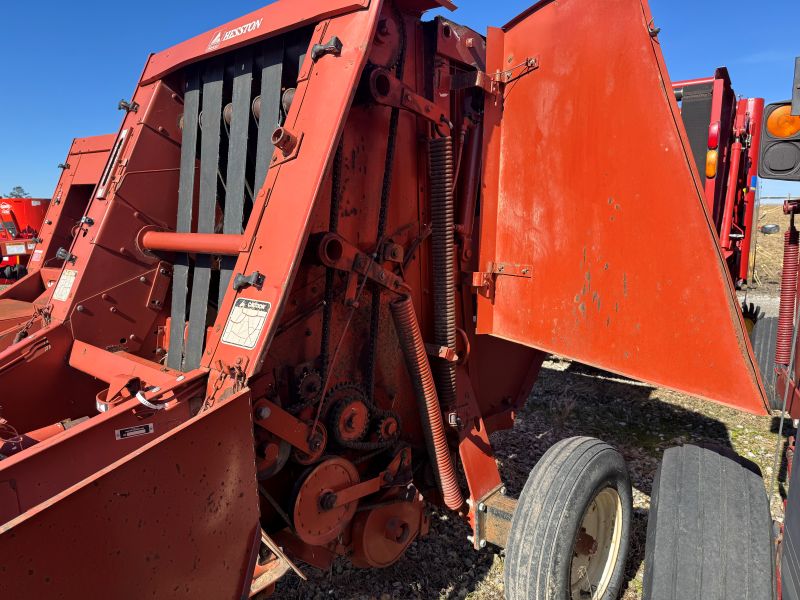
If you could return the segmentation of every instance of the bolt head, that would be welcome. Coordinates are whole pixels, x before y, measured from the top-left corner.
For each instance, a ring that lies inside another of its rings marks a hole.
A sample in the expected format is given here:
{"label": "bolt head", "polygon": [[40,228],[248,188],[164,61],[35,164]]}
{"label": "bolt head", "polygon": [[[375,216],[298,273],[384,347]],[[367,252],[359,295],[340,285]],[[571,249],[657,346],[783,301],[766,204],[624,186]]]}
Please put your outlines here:
{"label": "bolt head", "polygon": [[478,511],[481,512],[487,512],[487,507],[485,503],[481,502],[478,505]]}
{"label": "bolt head", "polygon": [[480,540],[479,545],[479,546],[481,549],[485,548],[487,543],[486,540]]}
{"label": "bolt head", "polygon": [[271,414],[271,410],[266,406],[260,406],[256,411],[256,418],[260,421],[267,419]]}

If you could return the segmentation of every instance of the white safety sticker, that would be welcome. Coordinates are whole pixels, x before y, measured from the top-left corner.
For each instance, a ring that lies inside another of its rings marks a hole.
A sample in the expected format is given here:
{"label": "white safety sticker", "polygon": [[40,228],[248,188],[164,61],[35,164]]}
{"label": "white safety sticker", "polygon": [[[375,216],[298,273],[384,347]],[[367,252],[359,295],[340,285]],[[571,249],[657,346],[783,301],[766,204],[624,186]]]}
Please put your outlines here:
{"label": "white safety sticker", "polygon": [[31,206],[39,206],[41,205],[41,201],[36,200],[32,200],[31,202]]}
{"label": "white safety sticker", "polygon": [[43,254],[43,250],[35,250],[32,256],[31,261],[34,262],[38,262],[40,261]]}
{"label": "white safety sticker", "polygon": [[62,273],[55,290],[53,294],[53,300],[66,301],[68,298],[75,281],[78,272],[74,270],[65,269]]}
{"label": "white safety sticker", "polygon": [[227,320],[221,341],[225,344],[246,349],[253,349],[256,345],[271,309],[271,304],[267,302],[243,298],[236,300],[233,308]]}
{"label": "white safety sticker", "polygon": [[154,431],[154,424],[143,424],[139,425],[115,430],[115,434],[116,440],[121,440],[139,436],[152,434]]}

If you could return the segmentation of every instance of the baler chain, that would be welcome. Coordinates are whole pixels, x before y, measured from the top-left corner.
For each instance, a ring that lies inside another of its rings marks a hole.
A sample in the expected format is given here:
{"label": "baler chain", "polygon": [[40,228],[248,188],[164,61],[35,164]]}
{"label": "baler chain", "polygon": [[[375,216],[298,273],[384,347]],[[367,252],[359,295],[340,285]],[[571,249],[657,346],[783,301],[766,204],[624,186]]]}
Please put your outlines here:
{"label": "baler chain", "polygon": [[[321,340],[320,365],[322,376],[322,381],[326,382],[328,377],[330,354],[330,331],[332,315],[332,309],[335,292],[334,287],[335,270],[331,267],[327,267],[325,271],[325,279],[324,298]],[[329,217],[329,231],[337,234],[341,197],[341,184],[343,157],[343,140],[340,140],[335,154],[332,175],[332,187]]]}
{"label": "baler chain", "polygon": [[[343,447],[354,450],[369,451],[385,449],[394,445],[399,440],[399,416],[393,412],[379,408],[369,400],[362,387],[354,383],[346,382],[334,386],[326,396],[325,401],[331,408],[328,421],[330,428],[337,443]],[[366,407],[369,415],[367,425],[363,435],[357,440],[347,439],[338,428],[338,419],[347,402],[357,401]],[[374,433],[374,441],[362,441],[371,431]],[[394,421],[394,427],[387,431],[386,422]]]}
{"label": "baler chain", "polygon": [[[389,130],[382,185],[377,229],[375,253],[373,260],[378,261],[382,254],[384,241],[388,218],[389,199],[390,199],[400,111],[400,108],[392,107],[390,115]],[[374,391],[382,291],[378,286],[373,286],[371,297],[371,310],[368,358],[365,381],[366,392],[370,402],[374,401]],[[393,1],[392,6],[400,28],[400,47],[399,58],[395,66],[395,76],[402,82],[405,69],[406,41],[406,31],[402,15]]]}

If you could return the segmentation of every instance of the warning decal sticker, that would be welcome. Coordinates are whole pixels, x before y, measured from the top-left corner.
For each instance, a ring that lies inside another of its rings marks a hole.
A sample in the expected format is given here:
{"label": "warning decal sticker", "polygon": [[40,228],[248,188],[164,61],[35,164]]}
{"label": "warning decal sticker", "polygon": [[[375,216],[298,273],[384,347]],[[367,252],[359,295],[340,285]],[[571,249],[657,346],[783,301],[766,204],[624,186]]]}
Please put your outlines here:
{"label": "warning decal sticker", "polygon": [[67,300],[75,281],[78,272],[74,270],[65,269],[62,273],[53,295],[53,300],[65,301]]}
{"label": "warning decal sticker", "polygon": [[267,302],[241,298],[236,300],[233,308],[227,320],[221,341],[225,344],[246,349],[253,349],[259,338],[271,308],[271,304]]}

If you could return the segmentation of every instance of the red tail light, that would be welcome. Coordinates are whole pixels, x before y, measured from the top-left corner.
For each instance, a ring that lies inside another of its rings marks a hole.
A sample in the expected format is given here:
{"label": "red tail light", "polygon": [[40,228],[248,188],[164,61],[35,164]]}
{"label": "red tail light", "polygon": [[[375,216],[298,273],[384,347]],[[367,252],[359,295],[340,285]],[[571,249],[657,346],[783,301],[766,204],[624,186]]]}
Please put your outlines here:
{"label": "red tail light", "polygon": [[709,127],[708,149],[714,149],[718,148],[719,143],[720,129],[720,122],[713,122]]}

